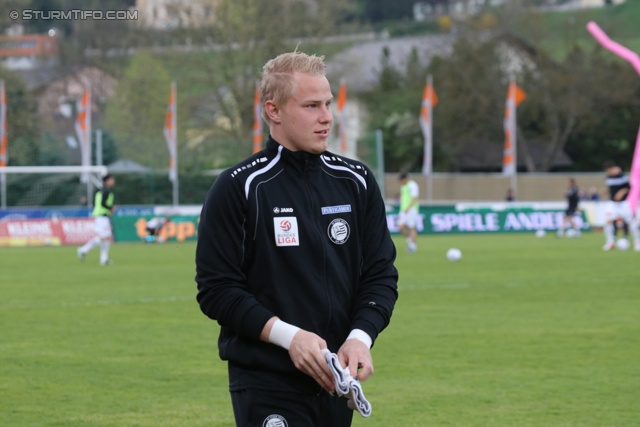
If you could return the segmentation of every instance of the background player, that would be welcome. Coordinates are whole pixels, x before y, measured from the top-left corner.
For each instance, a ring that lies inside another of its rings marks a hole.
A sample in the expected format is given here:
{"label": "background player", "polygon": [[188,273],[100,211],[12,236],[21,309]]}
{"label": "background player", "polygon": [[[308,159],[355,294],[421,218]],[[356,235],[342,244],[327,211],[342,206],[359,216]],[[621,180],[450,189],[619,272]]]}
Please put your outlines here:
{"label": "background player", "polygon": [[99,190],[95,193],[93,215],[95,223],[95,230],[97,235],[83,246],[77,249],[77,254],[80,260],[83,261],[87,253],[95,247],[100,246],[100,265],[107,265],[112,263],[109,257],[109,251],[112,238],[111,216],[116,209],[114,202],[114,194],[111,189],[115,184],[115,180],[112,175],[108,174],[103,177],[103,188]]}
{"label": "background player", "polygon": [[165,240],[159,235],[162,229],[167,223],[171,222],[171,217],[154,217],[148,221],[146,227],[147,235],[145,240],[148,242],[156,242],[161,243]]}
{"label": "background player", "polygon": [[606,182],[609,192],[609,200],[605,206],[605,223],[604,232],[606,241],[603,250],[608,251],[615,247],[615,227],[614,222],[620,218],[627,223],[634,240],[634,249],[640,252],[640,237],[638,231],[638,224],[636,219],[632,215],[631,209],[626,199],[629,192],[630,186],[628,177],[622,172],[621,168],[612,161],[608,161],[603,165],[606,172]]}
{"label": "background player", "polygon": [[576,237],[580,236],[580,230],[575,221],[575,215],[578,210],[579,198],[579,189],[574,178],[568,178],[568,188],[566,194],[568,205],[562,222],[558,231],[558,237],[563,237],[567,223],[575,231],[570,235]]}
{"label": "background player", "polygon": [[417,245],[416,241],[417,237],[416,225],[418,220],[418,208],[419,186],[414,180],[409,179],[407,173],[402,173],[399,178],[401,184],[400,195],[400,204],[398,220],[398,225],[407,242],[407,250],[414,253],[417,249]]}

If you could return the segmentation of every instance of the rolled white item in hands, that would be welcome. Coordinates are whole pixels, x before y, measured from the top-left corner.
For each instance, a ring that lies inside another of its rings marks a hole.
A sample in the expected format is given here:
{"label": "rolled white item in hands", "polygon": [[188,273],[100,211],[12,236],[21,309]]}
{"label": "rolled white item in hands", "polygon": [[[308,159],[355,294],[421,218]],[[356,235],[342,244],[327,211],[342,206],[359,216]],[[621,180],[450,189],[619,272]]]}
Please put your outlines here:
{"label": "rolled white item in hands", "polygon": [[364,395],[360,382],[351,376],[348,368],[342,368],[336,354],[331,352],[327,349],[322,350],[327,363],[333,375],[337,395],[348,397],[347,405],[351,410],[356,410],[364,417],[370,417],[372,410],[371,405]]}

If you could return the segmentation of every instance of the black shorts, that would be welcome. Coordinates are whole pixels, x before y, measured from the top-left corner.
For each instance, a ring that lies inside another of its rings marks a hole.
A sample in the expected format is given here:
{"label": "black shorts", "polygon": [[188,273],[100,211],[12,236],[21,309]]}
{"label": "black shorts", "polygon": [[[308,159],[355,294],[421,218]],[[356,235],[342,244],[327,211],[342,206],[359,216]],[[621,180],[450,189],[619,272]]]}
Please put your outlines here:
{"label": "black shorts", "polygon": [[231,397],[235,419],[237,427],[347,427],[351,426],[354,411],[347,407],[347,399],[343,397],[334,397],[325,392],[317,396],[311,396],[306,394],[293,392],[276,390],[245,389],[231,392]]}

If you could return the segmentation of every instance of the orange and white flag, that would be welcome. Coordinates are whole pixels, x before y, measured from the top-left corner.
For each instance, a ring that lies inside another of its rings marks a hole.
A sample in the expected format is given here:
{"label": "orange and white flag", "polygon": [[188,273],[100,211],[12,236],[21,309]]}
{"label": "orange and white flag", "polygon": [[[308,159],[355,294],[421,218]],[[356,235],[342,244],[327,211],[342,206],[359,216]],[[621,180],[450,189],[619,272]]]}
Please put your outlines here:
{"label": "orange and white flag", "polygon": [[438,104],[438,98],[432,83],[432,77],[428,76],[426,84],[423,93],[420,116],[420,124],[424,139],[423,158],[422,175],[431,175],[433,162],[432,155],[433,148],[432,125],[432,116],[433,108]]}
{"label": "orange and white flag", "polygon": [[174,81],[171,84],[170,94],[167,111],[165,117],[164,134],[167,144],[170,156],[169,167],[169,181],[175,181],[177,177],[177,124],[176,91],[176,85]]}
{"label": "orange and white flag", "polygon": [[[91,166],[91,97],[90,88],[86,87],[81,98],[77,103],[77,112],[75,124],[75,129],[79,142],[81,153],[81,166]],[[88,182],[89,178],[89,173],[84,171],[81,175],[81,182]]]}
{"label": "orange and white flag", "polygon": [[345,80],[341,80],[337,103],[338,119],[340,147],[340,154],[345,155],[347,150],[347,118],[346,113],[347,91]]}
{"label": "orange and white flag", "polygon": [[6,114],[7,110],[6,105],[6,96],[5,89],[4,80],[0,80],[0,167],[4,167],[8,165],[8,146],[7,127]]}
{"label": "orange and white flag", "polygon": [[515,175],[517,171],[516,158],[516,131],[517,127],[516,114],[516,109],[518,105],[526,99],[526,93],[515,83],[515,79],[511,78],[509,85],[504,116],[504,124],[505,140],[503,156],[503,175],[507,176],[511,176]]}
{"label": "orange and white flag", "polygon": [[253,132],[253,152],[254,154],[258,152],[262,149],[262,141],[263,123],[261,115],[262,111],[261,101],[260,96],[259,89],[259,85],[256,85],[254,95],[254,102],[253,111],[254,115]]}

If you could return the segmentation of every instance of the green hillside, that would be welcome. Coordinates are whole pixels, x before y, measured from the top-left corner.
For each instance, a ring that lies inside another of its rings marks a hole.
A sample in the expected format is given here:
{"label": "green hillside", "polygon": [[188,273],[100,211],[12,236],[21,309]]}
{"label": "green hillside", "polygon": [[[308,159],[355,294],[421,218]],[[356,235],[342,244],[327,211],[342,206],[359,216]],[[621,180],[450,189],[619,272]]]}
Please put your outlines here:
{"label": "green hillside", "polygon": [[599,45],[586,29],[586,24],[590,21],[595,21],[611,38],[635,51],[640,51],[640,5],[640,1],[634,0],[628,0],[620,5],[599,8],[585,9],[571,11],[538,13],[527,19],[520,28],[527,37],[540,43],[540,47],[550,53],[555,57],[561,57],[576,43],[589,51]]}

